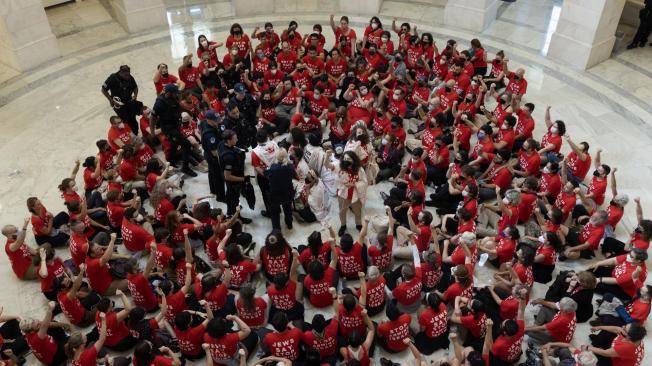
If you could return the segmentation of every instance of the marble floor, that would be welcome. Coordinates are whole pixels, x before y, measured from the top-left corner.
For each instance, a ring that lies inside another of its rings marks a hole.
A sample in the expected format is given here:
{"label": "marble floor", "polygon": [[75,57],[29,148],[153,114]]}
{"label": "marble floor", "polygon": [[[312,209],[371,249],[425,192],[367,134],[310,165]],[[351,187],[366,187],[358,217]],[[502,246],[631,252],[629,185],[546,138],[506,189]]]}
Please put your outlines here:
{"label": "marble floor", "polygon": [[[25,197],[38,196],[52,212],[64,210],[57,186],[72,168],[74,161],[95,154],[94,140],[106,137],[111,109],[99,90],[103,80],[121,64],[129,64],[140,87],[139,99],[151,105],[155,99],[151,77],[157,63],[166,62],[174,70],[186,53],[194,53],[197,35],[206,34],[209,39],[224,40],[234,16],[230,1],[166,0],[168,24],[142,33],[128,34],[113,20],[108,0],[85,0],[48,9],[47,14],[60,46],[62,57],[25,74],[0,66],[0,225],[21,222],[28,214],[25,208]],[[652,179],[652,164],[649,159],[652,154],[652,47],[624,52],[618,49],[613,58],[587,71],[578,71],[543,57],[562,0],[524,0],[501,4],[497,20],[484,33],[476,34],[443,25],[443,8],[446,0],[423,0],[415,3],[399,0],[383,1],[379,16],[386,25],[393,17],[417,25],[420,32],[430,31],[439,45],[454,37],[465,48],[472,38],[479,38],[492,57],[497,50],[504,50],[510,59],[512,68],[525,67],[529,87],[525,100],[535,104],[536,136],[542,136],[544,111],[547,105],[552,106],[553,118],[565,120],[570,135],[577,141],[586,140],[594,148],[603,147],[603,162],[618,168],[618,190],[633,197],[640,196],[646,213],[652,213],[652,191],[646,189]],[[37,283],[21,283],[13,278],[6,256],[0,257],[0,276],[4,279],[0,299],[5,313],[41,317],[46,304]],[[306,12],[299,1],[276,1],[281,6],[275,14],[237,19],[247,33],[271,20],[279,32],[292,19],[297,21],[301,32],[310,31],[312,24],[321,23],[327,30],[328,8],[322,8],[322,12]],[[270,223],[247,208],[244,215],[256,219],[247,228],[260,244]],[[371,188],[367,214],[373,217],[383,214],[378,192],[388,188],[387,183]],[[208,190],[205,174],[187,181],[188,193],[191,197],[203,196]],[[308,234],[319,227],[296,225],[294,231],[285,231],[292,245],[303,244]],[[617,234],[622,237],[635,226],[634,206],[630,204]],[[488,284],[491,280],[491,270],[480,267],[476,272],[476,285]],[[360,35],[370,16],[353,15],[350,23]],[[586,343],[589,330],[587,324],[578,326],[575,338],[577,344]],[[411,358],[406,353],[393,356],[394,361],[413,365]],[[560,269],[582,268],[586,263],[563,263]],[[541,297],[546,290],[543,286],[535,285],[533,297]],[[333,36],[329,30],[324,32],[328,44],[333,44]],[[623,27],[625,44],[633,31]],[[426,359],[431,361],[447,353],[441,351]],[[528,306],[527,320],[532,321],[533,308]],[[308,307],[307,319],[316,312]],[[59,256],[68,257],[67,251],[59,251]],[[336,221],[337,213],[333,207],[332,218]],[[31,357],[27,364],[36,364]],[[651,362],[649,355],[643,364]],[[647,347],[652,349],[648,336]]]}

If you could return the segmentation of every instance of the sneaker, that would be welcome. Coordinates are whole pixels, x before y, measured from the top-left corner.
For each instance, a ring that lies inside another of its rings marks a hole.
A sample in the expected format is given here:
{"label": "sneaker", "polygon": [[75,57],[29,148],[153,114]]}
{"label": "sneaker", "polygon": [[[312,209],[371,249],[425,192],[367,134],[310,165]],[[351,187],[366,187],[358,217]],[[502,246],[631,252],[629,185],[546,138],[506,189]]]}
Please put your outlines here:
{"label": "sneaker", "polygon": [[248,218],[240,216],[238,219],[244,224],[249,224],[253,221],[249,218]]}
{"label": "sneaker", "polygon": [[180,179],[179,184],[179,188],[182,189],[185,183],[185,180],[184,179]]}
{"label": "sneaker", "polygon": [[342,225],[339,229],[338,232],[338,236],[342,237],[341,236],[345,234],[347,227],[346,229],[346,225]]}
{"label": "sneaker", "polygon": [[182,172],[187,175],[191,177],[196,177],[197,175],[198,174],[188,167],[186,167],[182,169]]}
{"label": "sneaker", "polygon": [[261,213],[262,216],[268,218],[270,217],[270,215],[266,210],[262,210]]}
{"label": "sneaker", "polygon": [[291,222],[287,223],[286,224],[287,229],[292,230],[293,228],[293,223]]}

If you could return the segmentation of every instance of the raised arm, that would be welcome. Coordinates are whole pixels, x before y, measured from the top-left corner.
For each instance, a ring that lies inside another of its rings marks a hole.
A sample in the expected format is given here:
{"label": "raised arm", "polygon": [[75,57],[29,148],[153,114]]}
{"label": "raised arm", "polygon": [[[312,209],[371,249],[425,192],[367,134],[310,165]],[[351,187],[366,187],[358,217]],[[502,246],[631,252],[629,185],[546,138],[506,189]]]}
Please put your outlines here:
{"label": "raised arm", "polygon": [[188,262],[187,261],[185,265],[186,269],[186,272],[184,280],[184,284],[182,288],[181,287],[181,291],[185,294],[189,293],[191,286],[192,280],[191,276],[192,272],[192,264]]}
{"label": "raised arm", "polygon": [[423,356],[412,342],[410,338],[403,339],[403,343],[407,345],[411,352],[415,360],[415,366],[421,366],[423,363]]}
{"label": "raised arm", "polygon": [[113,255],[116,237],[116,233],[111,233],[111,238],[109,244],[105,250],[105,251],[100,259],[100,265],[103,266],[107,265],[109,260],[110,260],[112,255]]}
{"label": "raised arm", "polygon": [[122,304],[123,302],[123,310],[117,313],[117,317],[118,321],[123,321],[128,317],[129,313],[134,307],[133,305],[125,293],[118,289],[117,291],[116,289],[116,295],[118,295],[121,299]]}
{"label": "raised arm", "polygon": [[545,123],[548,129],[551,127],[552,127],[553,123],[552,121],[550,112],[551,106],[547,106],[546,108],[545,117]]}
{"label": "raised arm", "polygon": [[366,307],[367,290],[365,277],[365,273],[363,272],[359,272],[358,274],[360,281],[360,295],[359,302],[362,307]]}
{"label": "raised arm", "polygon": [[298,251],[294,248],[292,251],[292,261],[290,271],[290,277],[289,275],[290,280],[296,282],[298,278],[298,271],[297,273],[299,263],[298,259],[299,255]]}
{"label": "raised arm", "polygon": [[186,263],[188,263],[192,264],[193,262],[192,250],[191,247],[188,235],[188,230],[184,228],[183,232],[184,238],[184,247],[185,259]]}
{"label": "raised arm", "polygon": [[333,32],[336,33],[337,29],[337,27],[334,20],[334,14],[330,14],[330,25]]}
{"label": "raised arm", "polygon": [[22,227],[22,231],[19,234],[14,242],[9,245],[9,248],[11,252],[13,252],[17,250],[22,246],[25,241],[27,229],[30,222],[30,218],[29,217],[24,219],[24,223]]}
{"label": "raised arm", "polygon": [[640,201],[640,197],[635,197],[634,200],[636,204],[636,210],[637,220],[639,224],[644,219],[642,207]]}
{"label": "raised arm", "polygon": [[230,321],[234,321],[237,325],[239,330],[238,333],[240,340],[242,340],[248,336],[251,332],[251,330],[249,326],[237,316],[233,315],[228,315],[227,314],[226,319]]}
{"label": "raised arm", "polygon": [[336,243],[336,239],[332,239],[330,242],[331,248],[331,260],[329,266],[329,267],[334,268],[338,267],[337,266],[338,260],[338,256]]}
{"label": "raised arm", "polygon": [[47,336],[47,332],[49,328],[50,323],[52,320],[53,315],[53,311],[56,306],[56,302],[52,301],[51,300],[48,304],[48,308],[44,317],[40,323],[37,335],[39,339],[43,339]]}
{"label": "raised arm", "polygon": [[66,296],[67,296],[69,300],[73,300],[77,295],[77,293],[79,290],[83,282],[85,270],[85,264],[83,263],[79,265],[79,273],[75,278],[73,284],[71,288],[67,293]]}
{"label": "raised arm", "polygon": [[492,334],[493,322],[491,318],[487,318],[486,321],[486,330],[485,334],[483,347],[482,352],[483,355],[489,355],[491,349],[493,345],[493,338]]}
{"label": "raised arm", "polygon": [[107,336],[107,326],[106,315],[104,312],[100,312],[99,314],[101,321],[101,325],[99,333],[99,337],[97,341],[93,345],[97,352],[99,352],[102,348],[106,340]]}
{"label": "raised arm", "polygon": [[76,178],[76,176],[79,170],[80,165],[80,161],[78,160],[76,160],[72,171],[70,177],[70,179],[75,180]]}
{"label": "raised arm", "polygon": [[617,167],[613,167],[611,171],[611,186],[612,196],[615,197],[618,195],[617,184],[616,177]]}
{"label": "raised arm", "polygon": [[361,228],[358,240],[359,243],[364,243],[365,239],[367,235],[368,230],[368,226],[370,219],[368,216],[365,216],[363,221],[362,228]]}

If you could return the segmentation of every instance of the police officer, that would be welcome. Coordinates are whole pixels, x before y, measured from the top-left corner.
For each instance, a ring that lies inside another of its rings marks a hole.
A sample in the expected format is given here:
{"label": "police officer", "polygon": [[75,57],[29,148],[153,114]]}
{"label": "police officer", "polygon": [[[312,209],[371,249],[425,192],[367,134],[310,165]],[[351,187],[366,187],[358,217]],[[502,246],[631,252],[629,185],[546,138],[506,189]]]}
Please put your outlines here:
{"label": "police officer", "polygon": [[[236,213],[236,209],[239,204],[239,198],[246,178],[244,173],[245,167],[245,152],[236,146],[238,141],[238,136],[233,130],[225,129],[222,134],[222,140],[219,145],[220,166],[222,167],[223,171],[224,180],[226,184],[226,193],[227,215],[231,216]],[[251,223],[251,219],[240,216],[239,220],[245,224]]]}
{"label": "police officer", "polygon": [[273,229],[281,230],[280,221],[280,217],[281,207],[283,211],[285,223],[288,229],[293,229],[292,204],[292,200],[294,196],[293,183],[293,179],[297,177],[293,166],[288,159],[288,152],[284,149],[279,149],[276,153],[276,161],[264,172],[269,182],[270,206],[270,215]]}
{"label": "police officer", "polygon": [[177,162],[181,161],[182,165],[182,172],[192,177],[198,176],[190,167],[190,163],[191,143],[180,133],[181,113],[178,97],[178,88],[176,84],[167,84],[164,88],[164,93],[157,97],[152,110],[152,126],[158,126],[170,142],[170,163],[175,166]]}
{"label": "police officer", "polygon": [[253,96],[247,92],[245,87],[241,82],[234,85],[234,95],[230,100],[228,104],[237,106],[240,115],[241,131],[236,131],[238,134],[240,144],[237,146],[246,147],[252,147],[256,146],[255,138],[256,130],[256,125],[258,121],[257,114],[259,104]]}
{"label": "police officer", "polygon": [[141,113],[142,109],[142,103],[137,101],[138,89],[137,83],[130,73],[130,69],[128,65],[121,65],[118,72],[110,75],[103,84],[101,88],[102,93],[110,103],[111,107],[115,110],[117,115],[131,128],[133,133],[137,135],[139,130],[136,115]]}
{"label": "police officer", "polygon": [[202,146],[204,153],[204,157],[208,165],[208,176],[210,192],[216,196],[216,200],[222,202],[226,202],[225,197],[224,179],[223,177],[219,159],[219,144],[222,138],[222,131],[223,125],[220,125],[219,118],[214,111],[210,110],[205,113],[206,120],[200,122],[201,139]]}

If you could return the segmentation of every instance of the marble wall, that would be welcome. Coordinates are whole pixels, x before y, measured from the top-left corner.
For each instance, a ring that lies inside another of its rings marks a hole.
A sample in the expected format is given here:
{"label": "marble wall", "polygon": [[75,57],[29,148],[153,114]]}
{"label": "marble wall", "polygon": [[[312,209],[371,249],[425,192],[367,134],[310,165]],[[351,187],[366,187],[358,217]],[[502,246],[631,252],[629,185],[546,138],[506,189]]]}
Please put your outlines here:
{"label": "marble wall", "polygon": [[166,11],[162,0],[111,0],[111,4],[114,10],[116,21],[122,25],[128,33],[136,33],[151,28],[167,26]]}
{"label": "marble wall", "polygon": [[279,0],[232,0],[232,2],[236,16],[244,16],[265,14],[291,12],[326,12],[350,14],[374,14],[378,13],[382,4],[382,0]]}
{"label": "marble wall", "polygon": [[448,0],[444,13],[444,21],[446,25],[465,29],[477,32],[481,32],[488,28],[495,20],[499,3],[498,0]]}

